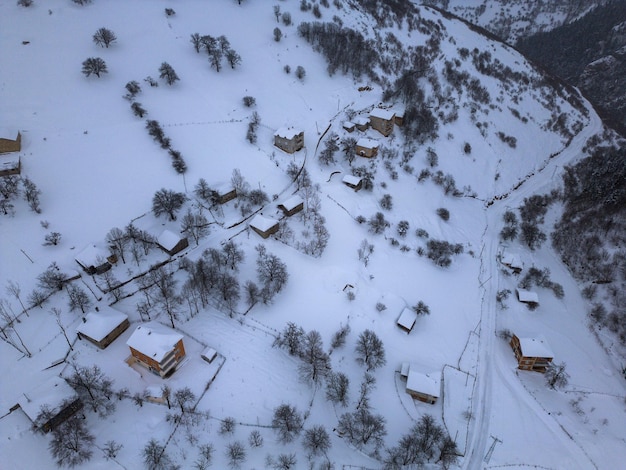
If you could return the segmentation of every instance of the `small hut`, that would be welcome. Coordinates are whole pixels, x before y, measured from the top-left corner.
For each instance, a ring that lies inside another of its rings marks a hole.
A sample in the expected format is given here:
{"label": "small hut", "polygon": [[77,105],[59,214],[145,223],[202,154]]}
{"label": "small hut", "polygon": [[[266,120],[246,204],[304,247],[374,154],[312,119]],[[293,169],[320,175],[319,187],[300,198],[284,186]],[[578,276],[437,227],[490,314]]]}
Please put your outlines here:
{"label": "small hut", "polygon": [[282,210],[285,215],[289,217],[303,210],[304,206],[304,200],[298,195],[294,195],[282,203],[278,205],[278,208]]}
{"label": "small hut", "polygon": [[89,312],[82,317],[82,322],[77,328],[77,335],[79,339],[86,339],[101,349],[105,349],[110,344],[130,326],[127,314],[125,314],[107,307],[103,307],[99,312]]}
{"label": "small hut", "polygon": [[253,230],[263,238],[267,238],[271,235],[277,232],[279,228],[279,224],[277,220],[267,217],[266,217],[261,214],[257,214],[249,223],[250,228]]}
{"label": "small hut", "polygon": [[165,229],[157,238],[157,245],[165,252],[170,256],[175,255],[189,246],[188,240],[186,237],[182,237],[169,230]]}
{"label": "small hut", "polygon": [[98,247],[94,244],[90,244],[81,251],[75,258],[76,262],[82,267],[84,271],[91,275],[96,274],[101,274],[109,270],[117,260],[116,256],[111,254],[107,251]]}
{"label": "small hut", "polygon": [[423,373],[415,364],[403,363],[401,370],[401,375],[406,377],[406,392],[413,398],[429,404],[435,404],[441,393],[440,377],[442,375],[438,372]]}
{"label": "small hut", "polygon": [[350,175],[345,175],[342,180],[344,184],[352,189],[356,192],[362,189],[362,179],[356,176]]}
{"label": "small hut", "polygon": [[408,334],[412,331],[417,319],[417,313],[413,310],[411,308],[405,307],[402,311],[397,321],[397,325],[404,331]]}
{"label": "small hut", "polygon": [[362,138],[357,141],[355,148],[355,153],[360,156],[370,158],[374,157],[378,154],[379,143],[377,140],[366,138]]}
{"label": "small hut", "polygon": [[516,291],[516,295],[519,302],[530,304],[539,304],[539,301],[537,293],[525,289],[517,288]]}

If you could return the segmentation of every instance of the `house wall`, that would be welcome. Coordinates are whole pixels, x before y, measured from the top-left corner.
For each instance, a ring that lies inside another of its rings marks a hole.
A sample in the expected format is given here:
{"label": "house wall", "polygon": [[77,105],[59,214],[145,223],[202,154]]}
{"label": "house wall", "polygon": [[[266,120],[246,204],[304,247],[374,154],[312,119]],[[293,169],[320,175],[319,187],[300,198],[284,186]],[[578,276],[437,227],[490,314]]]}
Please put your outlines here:
{"label": "house wall", "polygon": [[360,156],[371,158],[376,156],[378,152],[378,148],[376,147],[372,148],[364,147],[356,144],[355,149],[355,153]]}
{"label": "house wall", "polygon": [[[151,368],[156,373],[162,376],[162,371],[160,363],[154,359],[133,348],[129,346],[132,356],[136,358],[143,366],[149,369]],[[176,365],[184,358],[186,354],[184,346],[182,339],[176,343],[173,349],[174,352],[175,362]]]}
{"label": "house wall", "polygon": [[279,148],[288,153],[293,153],[303,148],[304,144],[304,133],[302,132],[290,139],[284,138],[277,135],[273,136],[275,137],[274,144]]}
{"label": "house wall", "polygon": [[19,175],[21,172],[21,160],[18,160],[17,164],[15,167],[11,168],[5,168],[7,169],[0,170],[0,177],[8,176],[13,175]]}
{"label": "house wall", "polygon": [[524,356],[520,344],[519,339],[515,334],[511,339],[510,344],[513,350],[518,363],[518,369],[531,371],[542,372],[542,373],[546,371],[546,365],[552,362],[553,358],[532,357]]}
{"label": "house wall", "polygon": [[304,206],[302,202],[289,211],[282,204],[278,206],[284,213],[287,216],[292,216],[301,211],[302,211]]}
{"label": "house wall", "polygon": [[362,189],[362,181],[358,181],[360,182],[356,185],[349,183],[344,181],[344,184],[349,187],[355,191],[358,191]]}
{"label": "house wall", "polygon": [[264,239],[268,238],[271,234],[273,234],[277,232],[279,228],[279,227],[278,223],[269,229],[265,231],[261,231],[261,230],[255,227],[251,226],[252,229]]}
{"label": "house wall", "polygon": [[223,204],[237,197],[237,194],[235,189],[223,194],[221,194],[220,193],[218,203]]}
{"label": "house wall", "polygon": [[21,149],[21,135],[19,131],[15,140],[3,138],[0,138],[0,153],[13,152],[19,152]]}
{"label": "house wall", "polygon": [[432,404],[436,403],[437,399],[437,397],[419,392],[407,389],[407,393],[413,398],[426,403]]}
{"label": "house wall", "polygon": [[100,349],[104,349],[110,344],[130,326],[129,320],[126,319],[99,342],[89,336],[82,333],[78,333],[79,338],[83,339],[83,338],[89,341],[100,348]]}
{"label": "house wall", "polygon": [[394,124],[394,120],[388,120],[380,118],[376,116],[370,116],[370,122],[372,128],[378,131],[386,137],[392,133]]}

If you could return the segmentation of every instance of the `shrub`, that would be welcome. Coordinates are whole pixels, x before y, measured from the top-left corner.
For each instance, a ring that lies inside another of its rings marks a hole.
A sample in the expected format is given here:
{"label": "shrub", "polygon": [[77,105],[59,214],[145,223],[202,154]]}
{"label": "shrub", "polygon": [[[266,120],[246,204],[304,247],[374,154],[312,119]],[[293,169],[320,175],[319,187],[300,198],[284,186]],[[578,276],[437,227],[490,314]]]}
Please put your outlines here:
{"label": "shrub", "polygon": [[442,220],[447,221],[449,220],[450,214],[448,210],[444,208],[438,208],[436,212],[437,214]]}

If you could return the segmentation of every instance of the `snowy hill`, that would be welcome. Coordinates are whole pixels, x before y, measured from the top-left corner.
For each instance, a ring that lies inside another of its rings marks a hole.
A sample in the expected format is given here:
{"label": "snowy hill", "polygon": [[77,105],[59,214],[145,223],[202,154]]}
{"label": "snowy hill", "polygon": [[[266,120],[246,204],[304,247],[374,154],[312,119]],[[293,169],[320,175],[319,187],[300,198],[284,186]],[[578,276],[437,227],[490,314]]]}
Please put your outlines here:
{"label": "snowy hill", "polygon": [[[575,282],[548,245],[532,252],[516,241],[501,245],[502,215],[536,193],[557,187],[563,167],[581,158],[589,139],[605,131],[599,118],[577,91],[533,68],[519,53],[428,7],[413,8],[402,2],[313,1],[308,9],[296,1],[237,1],[201,2],[96,1],[82,6],[68,0],[36,1],[28,9],[0,0],[0,45],[5,66],[0,69],[0,126],[21,131],[21,173],[40,189],[40,213],[30,210],[23,181],[20,198],[6,198],[0,218],[0,273],[3,340],[1,344],[3,384],[0,396],[0,454],[15,469],[46,468],[54,461],[47,447],[59,436],[36,433],[25,413],[12,407],[47,378],[62,375],[84,396],[85,426],[94,438],[91,457],[81,468],[141,468],[150,443],[181,468],[204,468],[210,454],[214,468],[310,468],[393,468],[400,439],[429,414],[457,447],[445,460],[445,439],[422,457],[430,467],[478,468],[484,465],[557,468],[614,468],[623,453],[624,384],[618,369],[586,327],[585,304]],[[175,328],[183,337],[186,357],[165,380],[137,364],[126,342],[140,324],[148,319]],[[566,362],[570,383],[563,389],[549,389],[542,374],[520,371],[511,347],[500,336],[505,329],[524,337],[541,334],[549,341],[557,363]],[[562,299],[538,286],[539,306],[532,312],[514,298],[519,278],[497,261],[503,251],[514,255],[527,267],[547,268],[566,293]],[[104,350],[75,337],[84,313],[109,307],[130,318],[130,326]],[[442,392],[434,406],[410,398],[401,371],[404,362],[420,373],[438,375]],[[314,333],[306,337],[323,379],[311,378],[310,362],[282,347],[288,322],[305,334],[317,331],[324,346],[316,349]],[[118,247],[108,273],[89,275],[74,260],[83,249],[94,244],[101,250]],[[387,137],[374,129],[347,131],[345,122],[367,121],[376,107],[405,117]],[[359,340],[368,329],[383,342],[386,361],[368,369],[357,361]],[[96,403],[76,378],[93,366],[110,379],[113,392]],[[176,218],[153,214],[153,196],[163,188],[185,196]],[[291,154],[274,147],[274,133],[283,127],[304,131],[304,148]],[[155,245],[165,229],[179,235],[186,225],[189,246],[171,257]],[[286,439],[276,419],[280,405],[294,405],[303,422]],[[329,367],[350,381],[345,405],[328,399]],[[247,226],[254,214],[281,221],[277,232],[264,239]],[[223,35],[241,63],[209,62]],[[103,58],[109,71],[99,77],[80,73],[84,60]],[[357,139],[377,140],[378,155],[370,159],[355,154]],[[419,314],[409,335],[396,324],[402,312],[414,307]],[[288,218],[277,206],[291,202],[294,193],[303,199],[305,210]],[[93,33],[104,26],[118,38],[105,49],[92,42]],[[315,453],[310,436],[321,425],[329,447]],[[375,428],[371,440],[347,425],[362,418]],[[165,61],[181,78],[170,86],[158,74]],[[341,182],[345,175],[360,177],[367,187],[356,192]],[[216,198],[235,186],[239,197],[220,205]],[[154,120],[165,134],[154,139],[147,130]],[[196,52],[191,38],[196,32],[208,44]],[[200,356],[209,346],[218,353],[210,364]],[[177,400],[154,397],[165,386]],[[133,80],[142,90],[124,99]],[[132,103],[148,111],[142,118],[132,112]],[[186,171],[172,167],[178,158],[184,160]],[[202,178],[214,192],[202,190]]]}

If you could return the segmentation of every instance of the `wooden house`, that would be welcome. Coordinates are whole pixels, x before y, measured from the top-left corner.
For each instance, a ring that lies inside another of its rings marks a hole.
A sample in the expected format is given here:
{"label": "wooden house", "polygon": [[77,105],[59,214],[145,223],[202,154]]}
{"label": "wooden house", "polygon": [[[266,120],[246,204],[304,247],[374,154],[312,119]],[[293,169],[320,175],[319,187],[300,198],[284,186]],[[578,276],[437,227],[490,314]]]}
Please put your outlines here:
{"label": "wooden house", "polygon": [[298,129],[292,128],[279,128],[274,135],[274,145],[287,153],[293,153],[303,148],[304,146],[304,132]]}
{"label": "wooden house", "polygon": [[81,251],[75,258],[76,262],[82,267],[84,271],[91,275],[96,274],[100,274],[108,271],[117,260],[116,256],[111,254],[107,251],[92,244],[90,244]]}
{"label": "wooden house", "polygon": [[151,372],[164,378],[172,374],[185,357],[185,350],[183,340],[183,335],[172,329],[155,322],[148,322],[139,325],[129,338],[126,344],[129,346],[132,359],[147,369]]}
{"label": "wooden house", "polygon": [[8,176],[13,175],[19,175],[21,172],[21,159],[19,155],[2,155],[0,158],[0,177]]}
{"label": "wooden house", "polygon": [[376,130],[386,137],[392,133],[394,126],[395,119],[395,115],[394,111],[380,108],[374,108],[369,115],[370,123],[371,128]]}
{"label": "wooden house", "polygon": [[277,220],[264,216],[261,214],[257,214],[249,223],[250,228],[253,230],[263,238],[267,238],[271,235],[277,232],[279,228],[279,223]]}
{"label": "wooden house", "polygon": [[362,138],[357,141],[355,148],[355,153],[360,156],[370,158],[374,157],[378,154],[379,142],[375,140],[367,138]]}
{"label": "wooden house", "polygon": [[403,109],[395,109],[394,112],[394,121],[395,125],[399,126],[403,126],[404,120],[405,110]]}
{"label": "wooden house", "polygon": [[77,334],[79,339],[84,339],[91,342],[99,348],[104,349],[110,344],[130,326],[127,315],[108,307],[104,307],[97,312],[89,312],[83,316],[82,321],[77,328]]}
{"label": "wooden house", "polygon": [[404,331],[408,334],[410,333],[416,322],[417,318],[417,313],[413,310],[411,308],[405,307],[402,311],[397,321],[397,325]]}
{"label": "wooden house", "polygon": [[522,370],[536,371],[544,373],[549,364],[553,361],[554,355],[545,338],[541,335],[534,337],[519,337],[514,334],[510,340],[510,344],[515,354],[518,364],[518,368]]}
{"label": "wooden house", "polygon": [[289,217],[303,210],[304,206],[304,201],[299,195],[295,195],[278,205],[278,208],[282,210],[285,215]]}
{"label": "wooden house", "polygon": [[508,268],[515,274],[520,274],[523,269],[523,263],[518,255],[510,253],[504,250],[500,255],[500,263]]}
{"label": "wooden house", "polygon": [[0,153],[17,152],[21,151],[21,133],[18,131],[4,128],[0,128]]}
{"label": "wooden house", "polygon": [[352,122],[348,121],[344,121],[342,124],[343,129],[348,132],[351,133],[355,130],[355,124]]}
{"label": "wooden house", "polygon": [[214,199],[219,204],[224,204],[236,198],[237,194],[236,189],[232,185],[227,183],[226,183],[216,185],[214,190],[215,194]]}
{"label": "wooden house", "polygon": [[157,238],[157,245],[165,252],[170,256],[175,255],[189,246],[188,240],[186,237],[182,237],[169,230],[165,229]]}
{"label": "wooden house", "polygon": [[362,189],[362,179],[356,176],[350,175],[345,175],[342,180],[344,184],[352,189],[356,192]]}
{"label": "wooden house", "polygon": [[516,291],[517,300],[523,303],[534,304],[539,304],[539,301],[537,293],[525,289],[517,288]]}
{"label": "wooden house", "polygon": [[414,364],[407,363],[403,363],[400,373],[402,377],[406,377],[406,392],[413,398],[429,404],[435,404],[441,393],[440,377],[442,375],[438,372],[423,373],[419,367]]}
{"label": "wooden house", "polygon": [[[53,376],[40,383],[33,389],[28,392],[22,394],[16,406],[23,410],[36,429],[40,430],[46,433],[53,430],[79,411],[83,408],[83,404],[76,392],[67,383],[63,378],[57,376]],[[46,414],[42,414],[42,410],[46,410]]]}
{"label": "wooden house", "polygon": [[362,131],[366,131],[368,130],[370,125],[370,121],[367,117],[361,116],[360,116],[353,119],[353,122],[357,130]]}

